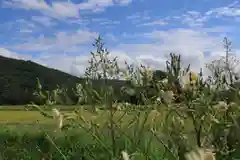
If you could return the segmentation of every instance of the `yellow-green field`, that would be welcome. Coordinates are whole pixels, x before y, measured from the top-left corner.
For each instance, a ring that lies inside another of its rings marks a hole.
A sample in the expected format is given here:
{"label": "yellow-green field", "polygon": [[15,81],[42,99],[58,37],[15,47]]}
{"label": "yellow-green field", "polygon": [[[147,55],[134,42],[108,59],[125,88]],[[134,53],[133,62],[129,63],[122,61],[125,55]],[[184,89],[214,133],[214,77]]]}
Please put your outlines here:
{"label": "yellow-green field", "polygon": [[0,111],[0,122],[1,124],[14,123],[36,123],[38,120],[41,123],[46,123],[50,122],[49,120],[42,115],[37,111]]}
{"label": "yellow-green field", "polygon": [[[18,110],[20,111],[12,110],[0,110],[0,124],[53,124],[55,120],[44,117],[39,111],[30,111]],[[97,113],[97,114],[86,110],[83,110],[81,114],[87,121],[92,120],[98,123],[102,123],[106,121],[108,119],[109,113],[110,112],[102,110]],[[136,113],[132,113],[125,114],[125,112],[123,112],[117,111],[114,115],[114,119],[117,120],[121,118],[123,122],[128,122],[132,120],[136,115]],[[148,121],[150,121],[155,117],[159,119],[160,117],[163,118],[163,115],[155,111],[151,111],[151,112],[148,117]],[[69,110],[67,111],[62,111],[63,114],[67,114],[70,115],[74,112],[70,110]],[[144,117],[144,113],[140,113],[142,114],[140,116]],[[50,113],[51,115],[51,111],[47,111]],[[145,118],[140,118],[143,119]]]}

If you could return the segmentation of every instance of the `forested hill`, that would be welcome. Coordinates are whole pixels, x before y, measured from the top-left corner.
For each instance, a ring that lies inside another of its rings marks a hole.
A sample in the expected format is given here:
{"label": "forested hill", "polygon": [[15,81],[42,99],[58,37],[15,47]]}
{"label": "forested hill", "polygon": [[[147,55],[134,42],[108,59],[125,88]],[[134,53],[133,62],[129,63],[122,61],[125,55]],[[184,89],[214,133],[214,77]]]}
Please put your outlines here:
{"label": "forested hill", "polygon": [[44,89],[50,90],[56,88],[56,84],[63,85],[73,84],[79,80],[78,78],[69,74],[54,69],[48,68],[33,62],[29,61],[19,60],[0,56],[0,104],[24,104],[28,103],[33,99],[32,94],[36,87],[36,78],[38,77],[42,84]]}
{"label": "forested hill", "polygon": [[[55,69],[48,68],[46,67],[30,61],[19,60],[0,56],[0,105],[5,104],[18,105],[22,104],[26,104],[33,100],[33,93],[36,88],[36,78],[38,77],[40,80],[44,90],[50,90],[55,89],[57,85],[62,86],[70,87],[74,87],[77,82],[81,82],[84,80],[79,78]],[[125,81],[115,80],[110,83],[118,89],[122,86],[125,85]],[[157,77],[162,77],[163,71],[157,71]],[[96,80],[94,85],[98,86]]]}

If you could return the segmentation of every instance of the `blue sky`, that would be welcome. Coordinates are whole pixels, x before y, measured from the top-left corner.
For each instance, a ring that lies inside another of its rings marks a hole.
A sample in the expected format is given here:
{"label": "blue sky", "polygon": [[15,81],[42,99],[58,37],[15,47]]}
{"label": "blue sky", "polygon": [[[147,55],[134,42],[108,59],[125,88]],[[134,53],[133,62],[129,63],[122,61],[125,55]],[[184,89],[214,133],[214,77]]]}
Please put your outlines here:
{"label": "blue sky", "polygon": [[[142,63],[151,67],[160,69],[164,68],[167,53],[173,52],[180,53],[183,57],[184,63],[191,63],[193,68],[197,70],[206,63],[224,54],[222,42],[224,36],[227,36],[233,43],[233,50],[236,54],[240,53],[240,29],[240,2],[229,0],[121,0],[0,0],[0,55],[16,58],[26,59],[76,75],[81,75],[87,65],[87,61],[89,57],[89,52],[94,49],[91,45],[99,34],[102,36],[108,48],[113,56],[118,56],[121,64],[125,61]],[[209,56],[202,56],[202,52]]]}

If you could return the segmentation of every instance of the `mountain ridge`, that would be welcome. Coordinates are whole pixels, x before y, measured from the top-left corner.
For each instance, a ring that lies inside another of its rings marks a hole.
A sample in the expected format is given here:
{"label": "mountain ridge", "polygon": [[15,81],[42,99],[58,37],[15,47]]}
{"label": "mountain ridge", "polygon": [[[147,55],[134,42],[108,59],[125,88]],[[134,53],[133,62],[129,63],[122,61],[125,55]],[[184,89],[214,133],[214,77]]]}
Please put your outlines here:
{"label": "mountain ridge", "polygon": [[73,84],[77,82],[82,79],[75,76],[59,70],[47,67],[35,62],[28,60],[17,59],[0,56],[0,104],[25,104],[30,102],[33,98],[32,94],[36,87],[36,80],[38,77],[41,83],[42,83],[43,89],[47,90],[51,90],[56,88],[57,84],[61,86],[62,85],[66,85]]}
{"label": "mountain ridge", "polygon": [[[34,99],[33,93],[36,89],[37,79],[38,78],[42,84],[43,90],[51,90],[55,89],[58,85],[61,87],[74,88],[77,83],[82,83],[85,78],[83,77],[78,77],[65,72],[61,71],[57,69],[47,67],[35,62],[29,60],[17,59],[0,56],[0,105],[20,105],[27,104]],[[126,85],[126,81],[122,80],[110,80],[109,85],[113,86],[118,94],[120,91],[121,87]],[[161,79],[165,76],[165,72],[160,70],[156,70],[154,76]],[[102,80],[93,80],[93,86],[97,89],[100,85]],[[72,98],[74,99],[73,93],[70,93]]]}

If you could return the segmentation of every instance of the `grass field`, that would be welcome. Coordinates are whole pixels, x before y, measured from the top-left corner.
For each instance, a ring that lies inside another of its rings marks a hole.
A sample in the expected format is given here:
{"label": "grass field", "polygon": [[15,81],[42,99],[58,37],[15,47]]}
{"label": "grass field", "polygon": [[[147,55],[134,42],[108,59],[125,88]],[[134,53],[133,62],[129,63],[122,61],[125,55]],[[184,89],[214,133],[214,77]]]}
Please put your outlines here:
{"label": "grass field", "polygon": [[[33,110],[28,111],[24,109],[24,106],[1,106],[0,113],[0,124],[10,125],[27,124],[55,124],[55,120],[47,118],[42,115],[39,111]],[[105,122],[108,120],[109,112],[104,110],[101,110],[97,113],[93,113],[87,110],[82,110],[81,116],[82,115],[86,121],[94,121],[100,124]],[[126,113],[123,111],[118,111],[114,114],[114,118],[116,121],[121,118],[121,119],[126,123],[132,120],[137,114],[137,112],[130,112]],[[78,109],[80,107],[78,106],[70,106],[72,107],[66,106],[56,106],[63,114],[67,114],[69,115],[73,114],[74,109]],[[148,122],[152,121],[153,117],[155,117],[159,120],[163,118],[163,114],[161,114],[153,110],[154,111],[151,111],[148,117]],[[140,116],[144,117],[144,113],[141,113]],[[49,109],[48,113],[51,114],[51,112]],[[125,116],[122,118],[120,117]]]}
{"label": "grass field", "polygon": [[[5,105],[1,105],[0,107],[0,111],[26,111],[26,109],[25,105],[11,105],[13,106]],[[89,108],[88,107],[90,106],[84,105],[85,106],[71,105],[57,105],[53,107],[57,108],[58,108],[58,109],[67,111],[77,109],[81,107]],[[28,110],[37,110],[33,108],[32,108],[28,108]],[[51,110],[51,108],[48,109]]]}
{"label": "grass field", "polygon": [[[100,125],[101,127],[97,129],[92,128],[91,134],[85,130],[87,126],[81,129],[79,124],[79,127],[68,130],[64,130],[60,132],[56,132],[56,122],[55,120],[44,117],[39,111],[33,110],[28,111],[24,110],[24,106],[2,106],[0,110],[0,137],[0,141],[5,145],[0,145],[1,152],[0,153],[0,159],[2,155],[8,159],[12,159],[12,155],[18,154],[25,159],[35,157],[34,159],[38,159],[43,156],[36,150],[31,148],[36,148],[36,144],[43,148],[47,148],[46,153],[57,158],[54,159],[60,159],[61,156],[54,146],[51,141],[43,141],[45,133],[49,135],[56,145],[61,148],[65,155],[68,155],[70,160],[73,157],[77,156],[79,160],[79,154],[83,157],[82,153],[86,146],[91,149],[91,154],[95,156],[99,156],[99,153],[105,152],[102,146],[108,145],[112,145],[111,137],[110,134],[111,130],[109,130],[105,122],[109,122],[110,111],[106,110],[101,110],[97,113],[93,113],[85,109],[79,113],[84,119]],[[160,124],[165,121],[166,115],[165,111],[158,112],[155,110],[151,110],[149,114],[144,111],[137,110],[135,111],[130,111],[126,112],[122,111],[117,111],[114,115],[114,121],[118,121],[118,127],[114,127],[115,133],[117,137],[115,137],[116,147],[119,153],[126,146],[131,153],[137,149],[149,153],[148,159],[155,159],[155,154],[159,157],[165,155],[162,143],[167,143],[167,138],[163,137],[161,125]],[[196,145],[194,129],[192,121],[188,119],[185,119],[184,126],[184,133],[188,138],[188,145]],[[57,108],[64,114],[72,114],[75,109],[79,109],[79,106],[54,106]],[[138,120],[140,121],[144,121],[145,113],[149,116],[148,117],[141,134],[135,133],[135,128],[138,132],[141,125],[136,125]],[[151,133],[151,128],[158,129],[157,136],[156,136]],[[133,126],[128,124],[134,120],[135,120]],[[79,122],[84,126],[89,124]],[[236,158],[238,156],[238,152],[236,151],[235,156]],[[97,134],[97,138],[91,135]],[[145,157],[139,160],[147,159],[147,157]],[[153,123],[154,118],[157,123]],[[20,151],[23,147],[25,151]],[[51,113],[50,108],[47,112]],[[90,152],[85,151],[88,155]],[[163,138],[159,141],[159,137]],[[109,156],[107,153],[105,157]],[[98,144],[96,148],[95,144]],[[151,149],[148,151],[145,149]]]}
{"label": "grass field", "polygon": [[[57,128],[54,125],[56,124],[54,120],[46,118],[37,111],[11,110],[0,110],[0,159],[14,159],[18,154],[18,158],[29,160],[36,159],[42,159],[43,155],[49,157],[53,157],[53,159],[63,159],[55,146],[59,147],[62,153],[70,159],[93,159],[92,157],[99,157],[94,159],[109,159],[110,155],[103,146],[111,146],[112,143],[110,134],[111,130],[108,129],[107,125],[100,127],[97,131],[93,129],[90,133],[85,130],[78,127],[75,129],[65,130],[58,132]],[[151,140],[151,147],[146,147],[152,150],[150,157],[156,154],[162,156],[164,149],[150,132],[150,130],[144,130],[142,135],[139,135],[140,142],[136,146],[137,140],[133,139],[138,135],[134,135],[133,129],[135,129],[134,125],[129,128],[128,123],[136,119],[137,112],[130,112],[125,115],[123,111],[117,111],[114,116],[114,120],[118,121],[119,118],[124,115],[122,121],[121,128],[116,130],[115,148],[117,149],[117,156],[120,155],[120,150],[126,149],[131,152],[139,148],[143,150],[147,142]],[[103,110],[99,111],[98,114],[85,110],[83,110],[81,115],[87,120],[91,120],[101,125],[108,121],[109,123],[109,111]],[[155,111],[151,111],[148,121],[150,125],[152,118],[158,115],[160,120],[163,116]],[[64,114],[69,114],[73,111],[69,110],[67,111],[63,111]],[[96,134],[98,138],[94,138],[91,134]],[[144,117],[144,112],[141,112],[140,116]],[[137,159],[141,160],[147,159],[145,157]],[[37,147],[42,148],[40,153]],[[6,107],[11,108],[11,105]],[[50,140],[46,137],[49,136]],[[139,118],[142,120],[145,118]],[[112,150],[108,151],[112,153]],[[51,142],[54,141],[54,144]]]}

